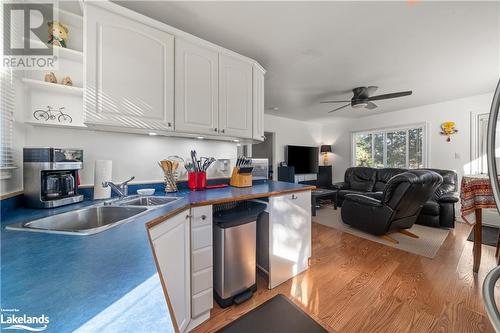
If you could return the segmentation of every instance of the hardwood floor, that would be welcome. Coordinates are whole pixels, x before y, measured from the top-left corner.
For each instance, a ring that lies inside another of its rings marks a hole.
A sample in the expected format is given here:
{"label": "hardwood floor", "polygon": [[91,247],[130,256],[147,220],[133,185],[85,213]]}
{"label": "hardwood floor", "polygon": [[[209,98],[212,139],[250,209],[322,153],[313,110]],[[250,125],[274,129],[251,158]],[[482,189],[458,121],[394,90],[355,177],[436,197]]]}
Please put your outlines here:
{"label": "hardwood floor", "polygon": [[478,275],[472,274],[472,243],[466,240],[472,227],[460,223],[452,230],[435,258],[431,259],[419,256],[335,230],[313,222],[313,249],[310,269],[272,290],[268,290],[264,276],[258,276],[258,290],[252,299],[241,305],[222,309],[214,302],[211,319],[200,326],[195,332],[213,332],[277,294],[282,293],[297,304],[330,332],[494,332],[482,306],[481,286],[485,275],[495,266],[494,247],[484,246],[481,266]]}

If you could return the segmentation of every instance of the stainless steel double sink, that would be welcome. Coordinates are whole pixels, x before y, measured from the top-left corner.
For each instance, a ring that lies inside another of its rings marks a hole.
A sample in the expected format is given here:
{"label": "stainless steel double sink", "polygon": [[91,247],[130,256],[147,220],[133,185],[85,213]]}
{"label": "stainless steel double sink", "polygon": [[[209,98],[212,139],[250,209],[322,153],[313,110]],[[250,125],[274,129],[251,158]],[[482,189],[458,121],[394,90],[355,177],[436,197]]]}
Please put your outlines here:
{"label": "stainless steel double sink", "polygon": [[132,197],[92,206],[47,217],[27,222],[10,225],[5,228],[10,230],[33,231],[51,233],[57,233],[77,235],[88,235],[97,233],[127,222],[149,210],[162,207],[181,199],[176,197],[154,196],[135,196]]}

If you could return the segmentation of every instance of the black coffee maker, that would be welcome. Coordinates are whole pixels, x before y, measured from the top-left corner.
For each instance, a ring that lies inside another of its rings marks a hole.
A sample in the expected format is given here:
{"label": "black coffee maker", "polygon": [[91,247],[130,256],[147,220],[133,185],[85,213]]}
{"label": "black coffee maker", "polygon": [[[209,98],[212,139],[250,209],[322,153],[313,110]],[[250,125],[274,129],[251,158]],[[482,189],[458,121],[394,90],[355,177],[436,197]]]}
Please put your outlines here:
{"label": "black coffee maker", "polygon": [[78,193],[78,172],[83,166],[83,150],[78,149],[58,148],[23,148],[23,164],[24,194],[26,202],[29,206],[40,208],[51,208],[82,201],[84,196]]}

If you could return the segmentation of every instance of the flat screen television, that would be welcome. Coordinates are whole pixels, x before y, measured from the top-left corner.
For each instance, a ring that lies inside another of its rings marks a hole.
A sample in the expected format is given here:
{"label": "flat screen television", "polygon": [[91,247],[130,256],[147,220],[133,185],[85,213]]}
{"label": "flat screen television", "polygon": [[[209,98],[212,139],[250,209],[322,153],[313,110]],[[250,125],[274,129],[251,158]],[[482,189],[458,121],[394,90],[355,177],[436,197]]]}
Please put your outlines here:
{"label": "flat screen television", "polygon": [[319,148],[317,147],[303,146],[287,145],[285,149],[285,158],[288,166],[294,166],[296,174],[310,174],[318,172]]}

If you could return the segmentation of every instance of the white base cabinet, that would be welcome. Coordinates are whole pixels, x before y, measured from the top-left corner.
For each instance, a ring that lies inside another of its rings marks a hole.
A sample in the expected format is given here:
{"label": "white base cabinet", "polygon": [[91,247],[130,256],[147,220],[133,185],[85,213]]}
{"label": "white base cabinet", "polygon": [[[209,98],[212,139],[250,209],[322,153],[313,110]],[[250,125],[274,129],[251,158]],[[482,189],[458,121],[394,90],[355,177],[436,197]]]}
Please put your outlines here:
{"label": "white base cabinet", "polygon": [[[210,318],[210,311],[213,307],[213,229],[212,206],[194,207],[181,212],[149,229],[150,234],[160,275],[167,294],[167,300],[173,323],[180,332],[190,331]],[[264,229],[260,230],[259,235],[267,239],[262,244],[268,244],[269,251],[264,251],[268,257],[268,267],[269,289],[273,288],[308,269],[311,252],[311,191],[304,191],[269,197],[269,223],[264,225]]]}
{"label": "white base cabinet", "polygon": [[191,317],[194,319],[204,314],[208,313],[213,306],[213,257],[212,206],[203,206],[201,207],[195,207],[191,209],[191,250],[192,266],[191,271],[192,275],[191,284],[191,298],[192,296]]}
{"label": "white base cabinet", "polygon": [[172,323],[178,327],[179,332],[185,332],[191,319],[191,263],[190,230],[189,209],[166,220],[160,224],[150,229],[149,231],[162,281],[163,284],[166,289],[170,311],[175,315],[172,318]]}
{"label": "white base cabinet", "polygon": [[311,255],[311,191],[300,192],[270,197],[269,202],[269,289],[273,288],[302,272],[308,269]]}

